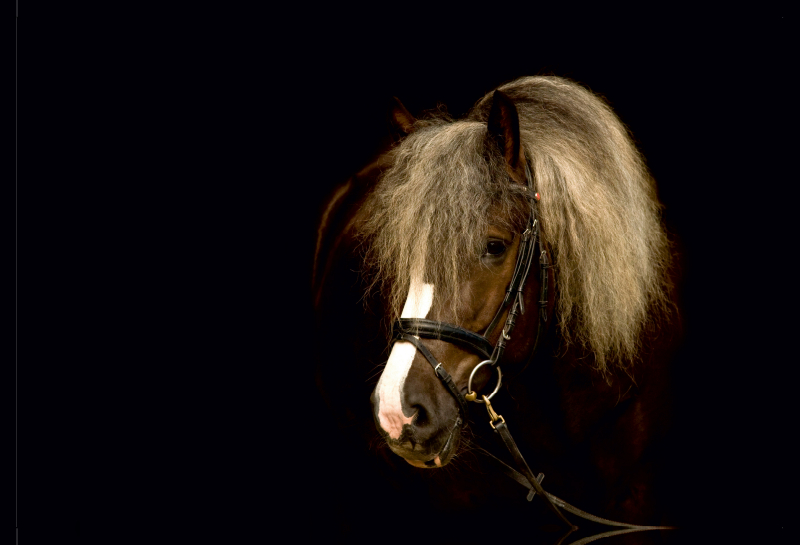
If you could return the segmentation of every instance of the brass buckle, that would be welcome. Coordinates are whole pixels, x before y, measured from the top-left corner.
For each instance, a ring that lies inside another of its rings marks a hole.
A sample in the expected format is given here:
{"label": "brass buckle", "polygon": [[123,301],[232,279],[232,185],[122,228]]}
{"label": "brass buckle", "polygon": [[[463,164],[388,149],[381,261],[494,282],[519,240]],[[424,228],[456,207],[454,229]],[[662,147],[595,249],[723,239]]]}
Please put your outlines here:
{"label": "brass buckle", "polygon": [[484,395],[482,398],[485,404],[490,417],[490,424],[493,429],[496,429],[495,424],[498,423],[506,423],[502,415],[498,415],[494,410],[490,402],[488,397]]}

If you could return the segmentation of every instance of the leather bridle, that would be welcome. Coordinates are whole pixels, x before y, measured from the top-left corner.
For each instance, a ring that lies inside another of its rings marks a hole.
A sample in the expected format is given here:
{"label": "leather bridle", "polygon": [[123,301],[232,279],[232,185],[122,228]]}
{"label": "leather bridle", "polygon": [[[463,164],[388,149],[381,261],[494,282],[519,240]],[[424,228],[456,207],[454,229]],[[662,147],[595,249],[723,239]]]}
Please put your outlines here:
{"label": "leather bridle", "polygon": [[[641,530],[662,529],[673,529],[668,526],[642,526],[608,520],[585,512],[545,491],[540,485],[545,475],[534,476],[512,437],[503,417],[494,411],[490,399],[500,390],[502,375],[499,365],[516,322],[517,316],[525,313],[523,293],[538,246],[539,275],[539,313],[536,337],[530,360],[537,349],[541,334],[548,320],[548,270],[551,266],[541,240],[537,208],[540,195],[535,192],[530,167],[525,161],[526,183],[523,187],[528,201],[530,213],[525,230],[522,234],[514,270],[503,301],[483,335],[443,322],[419,318],[400,318],[393,326],[392,340],[410,342],[428,361],[439,379],[458,402],[461,416],[465,423],[468,419],[468,401],[485,404],[490,417],[490,425],[502,438],[520,471],[515,470],[486,451],[505,473],[529,490],[528,501],[532,500],[536,493],[543,497],[551,510],[573,530],[577,529],[558,508],[560,507],[582,518],[603,524]],[[462,394],[451,376],[423,343],[421,338],[445,341],[473,351],[486,359],[477,364],[470,374],[466,396]],[[479,397],[472,390],[472,382],[477,369],[486,365],[496,368],[498,373],[497,385],[491,394]],[[497,342],[493,346],[488,339],[499,323],[506,309],[508,314]],[[451,437],[463,421],[459,417],[451,432]]]}
{"label": "leather bridle", "polygon": [[[526,183],[523,187],[531,207],[525,230],[522,234],[513,273],[503,300],[486,330],[482,335],[448,323],[420,318],[401,318],[393,325],[393,339],[409,342],[417,348],[433,367],[438,377],[456,399],[465,419],[467,415],[467,401],[486,403],[472,391],[472,380],[477,369],[487,364],[498,369],[498,383],[495,392],[489,395],[489,400],[499,388],[502,380],[502,374],[498,365],[503,355],[518,315],[525,312],[523,292],[536,252],[537,244],[539,249],[540,290],[539,317],[536,340],[533,351],[535,352],[543,326],[547,321],[548,276],[547,269],[550,265],[540,239],[540,226],[537,216],[537,205],[540,195],[534,192],[531,171],[525,163]],[[473,351],[484,358],[473,370],[470,376],[467,396],[462,394],[449,374],[424,345],[419,338],[442,340]],[[490,344],[489,337],[499,323],[506,309],[508,314],[500,335],[495,345]]]}

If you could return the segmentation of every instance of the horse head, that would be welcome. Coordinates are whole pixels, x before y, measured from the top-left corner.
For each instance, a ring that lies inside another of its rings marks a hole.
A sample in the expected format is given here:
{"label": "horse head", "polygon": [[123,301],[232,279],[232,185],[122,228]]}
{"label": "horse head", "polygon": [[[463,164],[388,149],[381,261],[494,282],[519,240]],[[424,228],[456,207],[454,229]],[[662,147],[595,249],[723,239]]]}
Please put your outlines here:
{"label": "horse head", "polygon": [[[417,123],[398,101],[394,111],[395,126],[409,135],[394,152],[395,166],[384,176],[385,192],[379,184],[376,201],[365,207],[377,213],[365,221],[368,230],[380,238],[384,254],[375,258],[385,268],[402,263],[406,270],[395,269],[388,277],[394,284],[388,290],[401,319],[410,324],[407,333],[419,340],[418,320],[426,321],[434,331],[418,342],[406,336],[395,341],[371,399],[376,426],[391,450],[412,465],[421,468],[441,467],[450,462],[457,451],[466,417],[463,396],[495,387],[502,371],[493,368],[502,353],[502,365],[519,366],[530,356],[536,338],[520,334],[505,352],[496,348],[508,342],[509,313],[515,313],[511,321],[520,331],[535,331],[540,318],[538,299],[541,281],[531,267],[533,247],[523,247],[539,227],[531,221],[537,195],[532,187],[525,149],[521,144],[519,115],[513,101],[501,91],[494,91],[486,122]],[[404,211],[393,218],[386,208],[389,202],[403,202]],[[449,376],[454,386],[443,385],[442,376]],[[471,338],[460,331],[484,337],[469,343]],[[513,282],[521,294],[509,292]],[[441,330],[456,331],[450,338]],[[519,296],[518,306],[508,304]],[[478,365],[489,360],[493,365]]]}
{"label": "horse head", "polygon": [[[391,123],[398,134],[371,164],[336,189],[324,208],[315,255],[314,289],[320,335],[327,335],[332,322],[349,325],[318,347],[317,381],[343,432],[373,445],[377,431],[389,449],[379,448],[377,454],[403,478],[427,473],[431,478],[414,477],[393,490],[442,492],[432,504],[468,512],[479,497],[516,505],[518,484],[546,500],[554,512],[559,513],[549,491],[575,498],[601,512],[628,520],[654,520],[652,449],[668,424],[668,360],[680,331],[672,279],[671,252],[654,183],[625,126],[602,99],[568,79],[535,76],[513,80],[481,98],[463,120],[454,120],[439,111],[416,119],[395,99]],[[512,476],[512,490],[488,478],[464,482],[449,471],[430,473],[413,469],[446,467],[457,457],[486,476],[493,466]],[[514,459],[518,472],[491,453],[496,430]],[[475,416],[487,414],[470,400],[491,408],[490,399],[510,422],[509,427],[489,409],[492,426],[478,425]],[[396,467],[388,449],[408,463]],[[537,475],[522,458],[522,451],[534,461]],[[548,493],[539,481],[547,471]]]}

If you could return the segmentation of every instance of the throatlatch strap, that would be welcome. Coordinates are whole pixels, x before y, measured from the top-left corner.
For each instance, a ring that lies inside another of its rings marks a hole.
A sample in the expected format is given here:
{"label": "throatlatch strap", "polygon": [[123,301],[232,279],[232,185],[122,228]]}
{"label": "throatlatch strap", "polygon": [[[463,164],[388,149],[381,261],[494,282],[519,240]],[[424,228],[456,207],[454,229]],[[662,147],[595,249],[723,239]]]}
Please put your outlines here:
{"label": "throatlatch strap", "polygon": [[441,381],[448,389],[453,396],[457,399],[465,421],[467,420],[468,414],[468,409],[466,400],[459,390],[451,376],[435,358],[432,354],[419,339],[411,335],[401,333],[397,336],[398,340],[406,341],[411,343],[419,350],[432,366],[437,375]]}

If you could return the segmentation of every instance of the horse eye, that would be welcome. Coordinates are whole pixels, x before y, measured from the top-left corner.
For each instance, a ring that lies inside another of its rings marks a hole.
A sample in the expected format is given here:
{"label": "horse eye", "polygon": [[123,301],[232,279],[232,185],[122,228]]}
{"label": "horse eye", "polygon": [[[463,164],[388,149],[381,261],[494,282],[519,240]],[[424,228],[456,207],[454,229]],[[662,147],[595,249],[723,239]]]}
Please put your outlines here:
{"label": "horse eye", "polygon": [[485,251],[486,255],[494,256],[498,256],[503,254],[506,250],[506,246],[504,242],[497,240],[491,240],[487,242]]}

